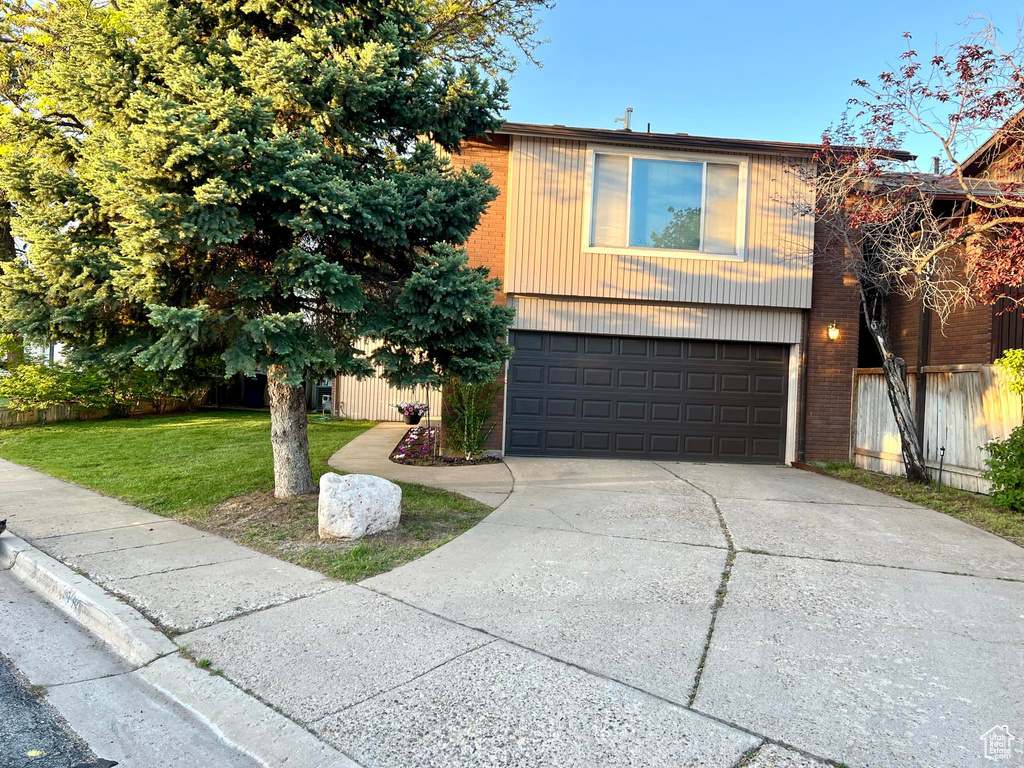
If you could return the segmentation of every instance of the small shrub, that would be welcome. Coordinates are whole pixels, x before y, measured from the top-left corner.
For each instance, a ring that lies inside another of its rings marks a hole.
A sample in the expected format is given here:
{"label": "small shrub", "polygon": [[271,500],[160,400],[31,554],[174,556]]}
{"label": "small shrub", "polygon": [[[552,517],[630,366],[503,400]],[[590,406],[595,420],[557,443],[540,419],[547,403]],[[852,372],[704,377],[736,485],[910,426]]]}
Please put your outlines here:
{"label": "small shrub", "polygon": [[994,364],[1007,374],[1009,381],[1008,383],[1010,390],[1023,397],[1024,397],[1024,349],[1007,349],[1003,354]]}
{"label": "small shrub", "polygon": [[480,384],[470,384],[454,378],[447,387],[444,400],[445,414],[445,444],[450,451],[463,455],[468,459],[482,452],[490,435],[494,428],[492,417],[494,397],[497,391],[495,382]]}
{"label": "small shrub", "polygon": [[1020,512],[1024,512],[1024,424],[1014,429],[1006,439],[990,441],[986,447],[989,454],[986,462],[988,469],[983,472],[983,476],[992,482],[991,497],[995,502]]}
{"label": "small shrub", "polygon": [[40,410],[63,405],[86,409],[99,409],[109,407],[112,401],[106,379],[97,369],[90,368],[82,369],[66,365],[51,365],[21,364],[10,369],[0,380],[0,398],[8,399],[10,409],[23,411]]}

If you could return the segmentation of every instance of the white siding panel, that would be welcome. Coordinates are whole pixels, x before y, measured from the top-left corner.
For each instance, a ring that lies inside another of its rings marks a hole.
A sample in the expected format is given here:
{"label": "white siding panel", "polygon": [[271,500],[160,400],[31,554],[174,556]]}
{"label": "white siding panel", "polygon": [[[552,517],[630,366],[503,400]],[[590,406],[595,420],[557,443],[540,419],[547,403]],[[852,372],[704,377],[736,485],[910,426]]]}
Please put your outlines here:
{"label": "white siding panel", "polygon": [[[426,387],[397,388],[392,386],[379,376],[373,376],[362,379],[351,376],[337,376],[334,383],[334,402],[335,414],[344,418],[380,421],[401,421],[402,419],[393,406],[398,403],[406,401],[427,402],[432,416],[437,417],[441,414],[441,395],[435,388],[428,391]],[[372,352],[374,348],[373,344],[363,343],[360,348],[367,353]]]}
{"label": "white siding panel", "polygon": [[814,224],[811,216],[794,216],[790,203],[796,196],[809,199],[812,192],[790,169],[792,160],[774,155],[749,155],[747,253],[744,261],[588,253],[583,252],[585,174],[588,148],[584,142],[515,135],[512,141],[512,170],[509,181],[510,198],[506,278],[508,292],[651,301],[730,304],[799,308],[809,308]]}
{"label": "white siding panel", "polygon": [[800,341],[802,314],[800,310],[746,308],[742,307],[647,304],[565,298],[561,299],[531,296],[510,297],[510,302],[516,309],[515,329],[617,335],[708,339],[792,344]]}

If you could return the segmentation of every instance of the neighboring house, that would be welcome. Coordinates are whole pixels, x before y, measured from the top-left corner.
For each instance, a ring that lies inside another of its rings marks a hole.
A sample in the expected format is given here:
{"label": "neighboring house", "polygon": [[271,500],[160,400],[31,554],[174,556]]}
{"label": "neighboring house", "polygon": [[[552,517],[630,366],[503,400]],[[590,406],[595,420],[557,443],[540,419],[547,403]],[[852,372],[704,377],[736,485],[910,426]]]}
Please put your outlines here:
{"label": "neighboring house", "polygon": [[[954,313],[943,326],[933,314],[922,310],[919,302],[913,304],[905,301],[894,303],[891,321],[894,349],[911,366],[916,366],[920,356],[922,365],[989,364],[1007,349],[1024,347],[1024,318],[1019,310],[1011,310],[1005,301],[992,305],[979,304]],[[1000,144],[1000,134],[998,131],[963,163],[965,181],[983,195],[986,186],[993,186],[1001,193],[1003,182],[1024,182],[1024,170],[1008,170],[1008,149]],[[938,200],[962,201],[965,196],[958,180],[950,176],[919,176],[933,186],[932,192]],[[1019,150],[1014,149],[1013,156],[1019,159]],[[1014,121],[1024,117],[1022,112]]]}
{"label": "neighboring house", "polygon": [[[814,217],[794,215],[790,201],[796,196],[813,203],[812,190],[800,188],[800,175],[787,171],[795,164],[810,164],[817,145],[508,123],[490,138],[466,143],[455,164],[486,163],[501,192],[466,245],[472,264],[485,266],[504,283],[499,299],[517,310],[508,338],[517,351],[503,376],[499,422],[492,445],[510,455],[604,457],[776,463],[849,458],[851,371],[858,364],[859,305],[854,283],[830,269],[813,269],[809,256],[816,248]],[[839,339],[829,339],[829,324],[839,327]]]}
{"label": "neighboring house", "polygon": [[[818,262],[830,262],[812,215],[795,215],[793,200],[813,203],[813,192],[793,169],[811,164],[818,145],[542,125],[508,123],[488,138],[466,142],[454,165],[486,164],[500,193],[467,243],[471,264],[485,266],[504,283],[497,300],[517,309],[509,340],[517,352],[502,374],[490,447],[510,455],[605,457],[777,463],[850,459],[853,370],[879,365],[878,353],[864,328],[856,280]],[[892,317],[893,344],[914,370],[921,348],[925,365],[990,363],[1007,348],[1024,346],[1024,319],[984,304],[957,313],[944,328],[918,305],[896,301]],[[336,408],[358,417],[380,418],[394,394],[380,382],[336,379]],[[1007,179],[998,173],[1002,150],[994,140],[977,150],[969,170],[980,179]],[[933,181],[956,195],[956,185],[937,175]],[[921,344],[922,317],[929,332]]]}

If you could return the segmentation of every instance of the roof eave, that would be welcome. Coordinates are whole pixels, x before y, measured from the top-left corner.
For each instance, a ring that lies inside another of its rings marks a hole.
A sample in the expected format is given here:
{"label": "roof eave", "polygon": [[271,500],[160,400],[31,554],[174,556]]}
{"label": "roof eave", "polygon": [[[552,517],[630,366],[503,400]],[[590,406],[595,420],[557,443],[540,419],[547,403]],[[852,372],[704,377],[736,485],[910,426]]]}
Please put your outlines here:
{"label": "roof eave", "polygon": [[[507,122],[494,134],[517,135],[592,141],[598,143],[619,143],[668,148],[682,148],[788,155],[812,155],[822,148],[820,144],[797,143],[699,136],[684,134],[666,134],[632,131]],[[911,161],[916,156],[900,150],[892,152],[892,160]]]}

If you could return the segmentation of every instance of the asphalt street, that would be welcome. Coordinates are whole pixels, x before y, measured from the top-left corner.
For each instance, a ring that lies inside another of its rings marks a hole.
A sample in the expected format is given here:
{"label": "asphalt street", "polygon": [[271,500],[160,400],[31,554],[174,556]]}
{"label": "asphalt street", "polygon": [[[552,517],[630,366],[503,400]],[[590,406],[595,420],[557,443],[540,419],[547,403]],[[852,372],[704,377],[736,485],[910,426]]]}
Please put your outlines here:
{"label": "asphalt street", "polygon": [[64,719],[42,700],[6,657],[0,654],[0,768],[67,768],[74,766],[96,764],[96,757],[71,730]]}

